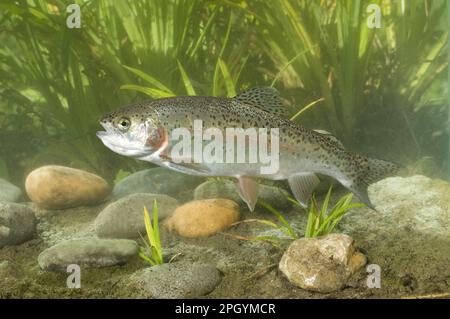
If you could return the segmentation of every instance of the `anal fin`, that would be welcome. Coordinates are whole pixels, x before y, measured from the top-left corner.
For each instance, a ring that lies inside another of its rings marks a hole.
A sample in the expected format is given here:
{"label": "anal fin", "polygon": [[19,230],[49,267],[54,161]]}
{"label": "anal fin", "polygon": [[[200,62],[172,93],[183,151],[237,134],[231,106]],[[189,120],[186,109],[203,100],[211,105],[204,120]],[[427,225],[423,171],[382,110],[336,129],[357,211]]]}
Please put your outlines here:
{"label": "anal fin", "polygon": [[301,174],[294,175],[288,178],[288,182],[292,192],[297,201],[304,207],[308,207],[308,203],[311,196],[315,188],[320,182],[319,178],[315,174],[311,173],[299,173]]}
{"label": "anal fin", "polygon": [[241,197],[247,205],[249,209],[249,210],[253,212],[256,205],[258,194],[259,185],[256,181],[249,177],[243,176],[239,176],[236,185],[238,189],[239,193]]}

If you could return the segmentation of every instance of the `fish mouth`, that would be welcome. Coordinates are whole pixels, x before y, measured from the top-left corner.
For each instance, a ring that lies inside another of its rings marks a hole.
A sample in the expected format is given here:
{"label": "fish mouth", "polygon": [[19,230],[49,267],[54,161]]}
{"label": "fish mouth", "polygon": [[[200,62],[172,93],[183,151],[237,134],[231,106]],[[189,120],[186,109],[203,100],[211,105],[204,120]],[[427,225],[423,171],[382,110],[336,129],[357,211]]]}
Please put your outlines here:
{"label": "fish mouth", "polygon": [[101,140],[104,145],[113,151],[121,155],[133,157],[140,157],[148,155],[154,151],[151,148],[139,141],[135,141],[131,140],[127,137],[121,132],[102,123],[101,124],[105,129],[105,131],[97,131],[96,136]]}
{"label": "fish mouth", "polygon": [[106,131],[97,131],[96,134],[96,136],[100,138],[101,140],[104,136],[105,137],[110,135],[110,133]]}

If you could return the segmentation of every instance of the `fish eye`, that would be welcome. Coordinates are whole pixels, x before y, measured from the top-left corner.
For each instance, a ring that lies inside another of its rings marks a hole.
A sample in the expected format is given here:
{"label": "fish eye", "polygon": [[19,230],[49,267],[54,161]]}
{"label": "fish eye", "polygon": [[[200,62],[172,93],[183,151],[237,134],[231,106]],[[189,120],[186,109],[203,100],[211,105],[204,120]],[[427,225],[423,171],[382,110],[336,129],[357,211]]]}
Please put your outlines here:
{"label": "fish eye", "polygon": [[121,117],[117,123],[118,128],[123,131],[124,131],[128,130],[131,124],[130,120],[128,118],[124,117]]}

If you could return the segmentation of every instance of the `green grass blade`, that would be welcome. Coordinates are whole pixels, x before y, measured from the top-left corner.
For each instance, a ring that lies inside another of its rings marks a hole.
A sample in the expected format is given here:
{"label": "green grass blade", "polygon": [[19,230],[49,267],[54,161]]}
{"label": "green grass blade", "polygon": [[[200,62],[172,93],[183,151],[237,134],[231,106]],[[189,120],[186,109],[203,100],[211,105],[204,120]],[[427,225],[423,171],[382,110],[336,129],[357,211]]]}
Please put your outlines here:
{"label": "green grass blade", "polygon": [[308,217],[305,232],[305,237],[314,237],[314,224],[315,224],[318,213],[317,212],[317,205],[314,194],[311,199],[310,207],[308,213]]}
{"label": "green grass blade", "polygon": [[283,216],[282,214],[281,214],[270,205],[267,203],[261,200],[259,200],[258,203],[277,217],[280,222],[285,228],[290,237],[294,239],[298,238],[298,236],[296,232],[287,221]]}
{"label": "green grass blade", "polygon": [[162,263],[163,259],[162,252],[160,237],[159,229],[158,212],[158,208],[156,200],[154,200],[153,207],[153,225],[155,240],[155,247],[156,258],[158,262]]}
{"label": "green grass blade", "polygon": [[323,202],[321,211],[319,215],[319,221],[321,222],[323,219],[327,212],[328,207],[331,196],[332,186],[330,186],[330,187]]}
{"label": "green grass blade", "polygon": [[176,94],[173,92],[166,86],[156,79],[150,75],[138,69],[127,66],[124,65],[123,67],[144,80],[150,84],[151,84],[157,88],[161,91],[164,92],[169,96],[173,96]]}
{"label": "green grass blade", "polygon": [[231,77],[230,73],[226,64],[220,57],[218,61],[224,79],[227,91],[227,95],[228,97],[232,97],[236,96],[236,91],[234,83]]}
{"label": "green grass blade", "polygon": [[182,77],[183,83],[185,87],[186,91],[188,95],[195,96],[196,94],[196,93],[190,79],[180,61],[178,59],[177,61],[178,67]]}
{"label": "green grass blade", "polygon": [[319,102],[324,101],[324,98],[320,98],[314,101],[313,101],[304,107],[302,108],[295,114],[290,118],[291,121],[295,121],[300,115],[312,107],[318,104]]}
{"label": "green grass blade", "polygon": [[145,261],[149,263],[153,266],[157,265],[156,264],[156,262],[152,259],[148,257],[145,253],[146,252],[140,251],[138,253],[139,257],[143,259]]}
{"label": "green grass blade", "polygon": [[144,216],[145,226],[147,234],[148,239],[151,247],[154,247],[155,245],[155,236],[153,228],[151,222],[150,216],[146,207],[144,205]]}
{"label": "green grass blade", "polygon": [[283,66],[276,75],[270,85],[271,87],[275,87],[274,86],[280,77],[283,72],[298,58],[303,55],[309,51],[309,49],[304,49],[296,55]]}
{"label": "green grass blade", "polygon": [[281,229],[279,228],[281,227],[271,221],[268,220],[258,219],[256,221],[261,224],[277,229]]}
{"label": "green grass blade", "polygon": [[125,84],[120,87],[120,89],[124,90],[128,90],[137,91],[143,93],[156,99],[161,98],[170,97],[174,96],[174,94],[164,91],[157,89],[145,87],[137,85],[129,84]]}

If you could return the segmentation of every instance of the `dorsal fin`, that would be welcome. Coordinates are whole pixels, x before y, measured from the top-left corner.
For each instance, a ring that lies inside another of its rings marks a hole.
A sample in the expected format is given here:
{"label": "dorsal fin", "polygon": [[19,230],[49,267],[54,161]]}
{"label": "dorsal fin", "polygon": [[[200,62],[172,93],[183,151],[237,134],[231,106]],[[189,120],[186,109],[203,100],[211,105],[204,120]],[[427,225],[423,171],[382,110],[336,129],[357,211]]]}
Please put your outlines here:
{"label": "dorsal fin", "polygon": [[283,117],[287,117],[289,113],[289,109],[283,105],[278,92],[275,88],[271,87],[256,87],[247,90],[239,94],[232,99],[235,101],[256,107],[267,112]]}
{"label": "dorsal fin", "polygon": [[320,134],[324,137],[333,142],[334,143],[336,143],[340,148],[345,149],[345,148],[341,141],[329,132],[325,130],[315,129],[314,131]]}

